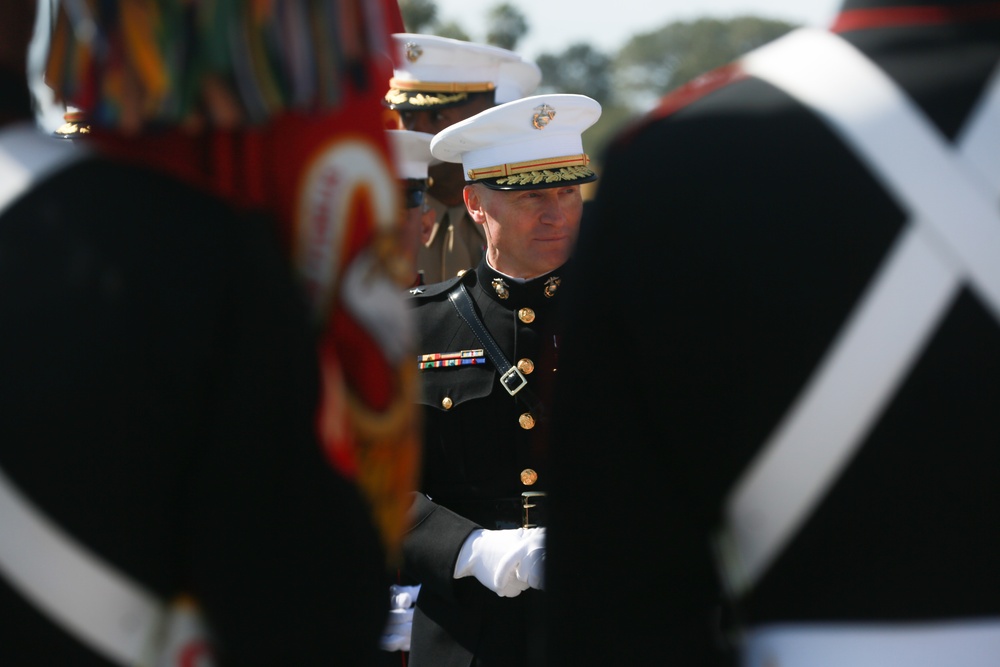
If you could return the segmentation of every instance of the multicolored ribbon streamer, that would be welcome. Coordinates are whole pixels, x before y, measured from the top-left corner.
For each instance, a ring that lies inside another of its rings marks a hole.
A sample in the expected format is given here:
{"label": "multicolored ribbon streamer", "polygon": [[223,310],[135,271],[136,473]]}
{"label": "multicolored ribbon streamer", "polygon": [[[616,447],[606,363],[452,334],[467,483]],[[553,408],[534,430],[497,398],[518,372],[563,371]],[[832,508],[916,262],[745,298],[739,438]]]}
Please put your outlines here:
{"label": "multicolored ribbon streamer", "polygon": [[392,562],[398,558],[411,492],[415,489],[420,460],[416,380],[402,294],[415,272],[411,267],[399,268],[396,228],[401,223],[398,186],[385,134],[381,95],[390,76],[389,33],[404,31],[396,0],[62,0],[51,37],[45,79],[63,103],[82,110],[92,128],[85,140],[118,157],[163,170],[217,194],[238,207],[266,212],[275,220],[312,303],[319,328],[323,395],[316,426],[330,462],[365,490]]}

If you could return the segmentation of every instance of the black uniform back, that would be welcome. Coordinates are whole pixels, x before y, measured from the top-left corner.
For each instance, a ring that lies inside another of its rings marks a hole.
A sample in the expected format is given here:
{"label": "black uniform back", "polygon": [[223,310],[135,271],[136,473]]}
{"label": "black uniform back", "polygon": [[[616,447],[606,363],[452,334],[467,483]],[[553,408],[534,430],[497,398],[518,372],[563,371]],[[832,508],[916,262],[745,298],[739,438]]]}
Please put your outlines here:
{"label": "black uniform back", "polygon": [[[584,222],[566,297],[569,307],[556,402],[547,590],[551,604],[550,664],[697,665],[727,664],[720,628],[729,624],[710,545],[725,495],[798,395],[906,223],[908,215],[829,126],[786,93],[754,77],[726,80],[724,71],[665,100],[658,111],[617,138],[608,155],[596,199]],[[1000,616],[1000,486],[995,482],[1000,458],[1000,325],[966,286],[947,312],[920,357],[830,492],[736,611],[735,620],[747,627],[769,622],[849,622],[959,619]],[[1000,59],[999,3],[986,3],[970,16],[964,2],[847,1],[844,11],[919,5],[914,12],[855,15],[873,20],[842,33],[905,90],[945,137],[953,141]]]}
{"label": "black uniform back", "polygon": [[[242,216],[203,193],[154,172],[90,157],[44,178],[0,215],[0,310],[4,324],[0,329],[0,467],[36,507],[115,570],[165,601],[185,592],[198,600],[212,636],[217,665],[372,664],[387,609],[383,584],[385,557],[368,508],[357,489],[335,473],[323,454],[314,431],[318,391],[316,331],[270,221]],[[64,630],[0,577],[0,663],[107,667],[112,663]]]}

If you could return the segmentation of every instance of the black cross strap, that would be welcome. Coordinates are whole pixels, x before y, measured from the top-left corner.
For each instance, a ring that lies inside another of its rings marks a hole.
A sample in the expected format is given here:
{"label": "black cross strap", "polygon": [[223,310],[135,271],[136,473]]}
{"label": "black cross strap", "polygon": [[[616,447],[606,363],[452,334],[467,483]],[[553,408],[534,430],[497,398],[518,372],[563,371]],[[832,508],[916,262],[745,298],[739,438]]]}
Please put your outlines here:
{"label": "black cross strap", "polygon": [[476,313],[472,299],[463,283],[459,282],[457,286],[449,292],[448,296],[461,318],[472,330],[482,345],[487,356],[493,363],[500,375],[501,384],[511,396],[521,400],[528,408],[536,419],[541,416],[541,403],[527,385],[527,379],[521,371],[507,360],[502,351]]}

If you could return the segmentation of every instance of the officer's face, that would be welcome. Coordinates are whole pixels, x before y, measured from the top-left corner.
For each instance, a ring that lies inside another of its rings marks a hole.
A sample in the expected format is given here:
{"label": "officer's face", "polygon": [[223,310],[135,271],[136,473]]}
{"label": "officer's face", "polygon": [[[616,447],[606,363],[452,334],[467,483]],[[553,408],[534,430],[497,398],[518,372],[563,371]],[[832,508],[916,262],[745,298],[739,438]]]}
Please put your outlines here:
{"label": "officer's face", "polygon": [[494,269],[513,277],[532,278],[556,269],[567,261],[576,240],[583,208],[580,186],[576,185],[553,188],[513,191],[492,191],[481,184],[465,187],[465,200],[474,221],[485,226],[487,241],[487,254]]}
{"label": "officer's face", "polygon": [[[435,134],[448,127],[493,106],[492,99],[486,95],[475,95],[466,103],[441,109],[434,109],[422,111],[412,110],[398,110],[399,121],[403,129]],[[429,174],[433,183],[431,194],[447,206],[462,205],[462,190],[465,184],[464,171],[461,164],[446,162],[441,162],[429,166]]]}
{"label": "officer's face", "polygon": [[[400,186],[403,206],[400,215],[402,223],[398,228],[398,247],[405,260],[415,267],[417,255],[420,245],[425,242],[430,230],[425,230],[425,221],[430,211],[424,199],[426,191],[426,182],[416,180],[400,180]],[[431,215],[430,225],[433,225],[433,215]]]}
{"label": "officer's face", "polygon": [[465,103],[440,109],[418,110],[399,110],[398,115],[403,129],[435,134],[455,123],[466,119],[492,106],[492,100],[486,96],[473,96]]}

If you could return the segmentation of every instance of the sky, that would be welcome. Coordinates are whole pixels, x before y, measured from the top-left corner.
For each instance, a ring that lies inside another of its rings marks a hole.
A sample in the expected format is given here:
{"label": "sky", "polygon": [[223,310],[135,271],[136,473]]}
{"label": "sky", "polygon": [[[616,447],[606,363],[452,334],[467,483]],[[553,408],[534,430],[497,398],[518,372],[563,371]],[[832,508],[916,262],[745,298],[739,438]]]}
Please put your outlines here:
{"label": "sky", "polygon": [[726,19],[742,15],[751,15],[815,27],[829,26],[840,4],[840,0],[670,0],[435,0],[438,10],[438,18],[443,22],[454,21],[463,27],[473,41],[485,41],[485,18],[491,8],[505,1],[514,6],[528,19],[529,31],[515,49],[527,58],[535,58],[542,53],[559,53],[571,44],[583,42],[609,54],[614,53],[634,34],[654,31],[673,21],[688,21],[703,17]]}

